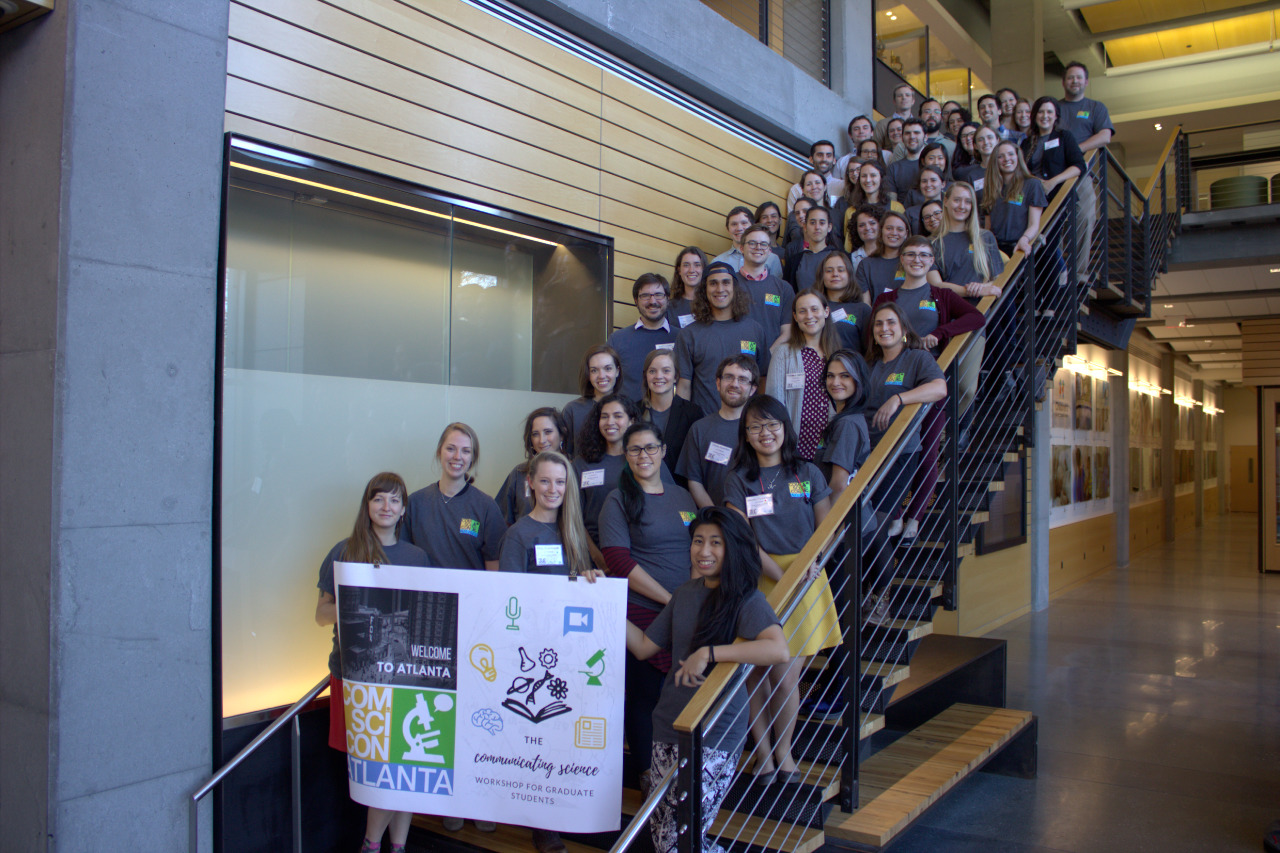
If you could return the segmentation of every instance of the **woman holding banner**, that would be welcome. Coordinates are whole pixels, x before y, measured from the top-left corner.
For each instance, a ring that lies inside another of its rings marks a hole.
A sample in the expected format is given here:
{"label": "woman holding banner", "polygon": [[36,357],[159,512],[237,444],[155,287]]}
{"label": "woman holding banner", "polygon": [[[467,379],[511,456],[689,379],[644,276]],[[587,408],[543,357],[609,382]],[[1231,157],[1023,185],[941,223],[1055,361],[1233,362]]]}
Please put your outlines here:
{"label": "woman holding banner", "polygon": [[[364,489],[351,535],[334,546],[325,557],[320,569],[315,620],[321,626],[334,625],[334,644],[329,660],[330,676],[330,719],[329,746],[346,752],[346,741],[341,664],[336,627],[337,619],[334,561],[372,564],[427,567],[427,554],[415,545],[397,539],[407,503],[407,488],[400,475],[384,471],[371,479]],[[392,853],[404,853],[412,813],[377,808],[370,806],[368,810],[361,853],[380,853],[384,833],[390,828]]]}
{"label": "woman holding banner", "polygon": [[[646,631],[627,622],[627,648],[641,662],[666,649],[679,664],[667,673],[653,718],[652,773],[660,779],[677,761],[677,738],[673,723],[704,680],[708,668],[721,661],[773,667],[790,659],[786,641],[776,616],[757,586],[761,575],[760,555],[751,529],[743,518],[721,507],[702,508],[692,523],[689,551],[694,577],[674,590],[667,604]],[[747,692],[741,685],[702,739],[702,821],[700,850],[718,849],[705,836],[732,781],[747,732]],[[650,824],[654,847],[660,853],[674,851],[677,839],[676,805],[679,793],[674,785],[656,806]]]}

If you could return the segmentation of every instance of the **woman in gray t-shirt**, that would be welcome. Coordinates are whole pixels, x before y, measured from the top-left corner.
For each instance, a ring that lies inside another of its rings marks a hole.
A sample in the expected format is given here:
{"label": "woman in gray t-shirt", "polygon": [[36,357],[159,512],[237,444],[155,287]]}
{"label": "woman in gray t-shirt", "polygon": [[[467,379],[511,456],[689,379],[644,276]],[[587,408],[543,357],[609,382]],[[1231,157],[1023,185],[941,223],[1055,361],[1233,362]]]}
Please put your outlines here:
{"label": "woman in gray t-shirt", "polygon": [[[678,587],[658,617],[644,632],[628,621],[627,646],[631,654],[642,661],[667,648],[678,663],[666,676],[659,702],[653,713],[652,778],[659,779],[677,763],[677,739],[673,724],[704,680],[708,667],[720,662],[770,666],[785,663],[789,658],[783,631],[757,584],[762,570],[752,531],[743,519],[722,507],[702,508],[691,525],[690,558],[695,578]],[[732,782],[747,728],[745,687],[739,686],[714,725],[702,735],[702,849],[715,849],[706,835]],[[660,853],[674,851],[677,837],[676,806],[680,792],[673,785],[657,806],[650,820],[654,847]]]}

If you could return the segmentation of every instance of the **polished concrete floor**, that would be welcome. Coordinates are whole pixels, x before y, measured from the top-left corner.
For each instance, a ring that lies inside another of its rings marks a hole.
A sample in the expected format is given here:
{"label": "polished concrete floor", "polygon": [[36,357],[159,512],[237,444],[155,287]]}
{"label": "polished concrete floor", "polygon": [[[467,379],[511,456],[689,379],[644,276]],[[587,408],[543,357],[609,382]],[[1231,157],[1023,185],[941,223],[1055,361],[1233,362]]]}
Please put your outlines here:
{"label": "polished concrete floor", "polygon": [[1062,851],[1189,851],[1219,853],[1260,850],[1263,832],[1280,814],[1280,575],[1256,572],[1255,515],[1211,516],[1203,529],[1182,532],[1177,541],[1144,551],[1127,568],[1109,571],[1053,599],[1048,610],[1019,619],[989,635],[1009,640],[1008,706],[1031,710],[1039,716],[1039,776],[1032,781],[977,773],[931,810],[890,848],[895,853],[966,853]]}

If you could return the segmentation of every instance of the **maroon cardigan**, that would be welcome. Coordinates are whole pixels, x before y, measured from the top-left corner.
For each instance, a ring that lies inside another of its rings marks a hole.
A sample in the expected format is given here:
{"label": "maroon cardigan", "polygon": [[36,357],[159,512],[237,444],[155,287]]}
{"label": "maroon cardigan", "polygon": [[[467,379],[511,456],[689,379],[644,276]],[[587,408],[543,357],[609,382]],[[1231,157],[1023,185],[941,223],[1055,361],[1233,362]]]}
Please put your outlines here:
{"label": "maroon cardigan", "polygon": [[[976,331],[985,325],[985,316],[965,299],[949,289],[927,285],[938,308],[939,325],[933,333],[938,339],[940,348],[945,346],[952,337],[968,332]],[[873,306],[873,312],[878,306],[895,300],[897,290],[885,290],[876,300]]]}

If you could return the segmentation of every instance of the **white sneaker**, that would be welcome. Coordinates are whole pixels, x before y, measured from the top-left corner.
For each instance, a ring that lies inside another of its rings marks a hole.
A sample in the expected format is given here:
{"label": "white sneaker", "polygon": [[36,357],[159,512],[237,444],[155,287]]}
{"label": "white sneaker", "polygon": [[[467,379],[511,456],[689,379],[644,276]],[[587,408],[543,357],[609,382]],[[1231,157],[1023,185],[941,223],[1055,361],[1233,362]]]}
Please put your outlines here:
{"label": "white sneaker", "polygon": [[916,538],[918,532],[919,524],[916,519],[908,519],[902,529],[902,536],[903,540]]}
{"label": "white sneaker", "polygon": [[902,533],[904,526],[901,519],[894,519],[891,523],[888,529],[887,534],[888,537],[893,538],[898,536]]}
{"label": "white sneaker", "polygon": [[866,622],[878,626],[893,621],[889,608],[889,596],[887,593],[881,595],[877,598],[871,611],[866,617]]}
{"label": "white sneaker", "polygon": [[462,818],[454,817],[445,817],[443,820],[443,825],[446,830],[452,832],[457,832],[463,828],[464,822]]}

